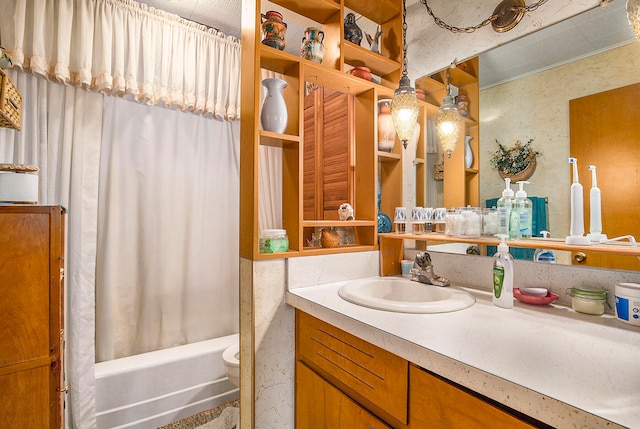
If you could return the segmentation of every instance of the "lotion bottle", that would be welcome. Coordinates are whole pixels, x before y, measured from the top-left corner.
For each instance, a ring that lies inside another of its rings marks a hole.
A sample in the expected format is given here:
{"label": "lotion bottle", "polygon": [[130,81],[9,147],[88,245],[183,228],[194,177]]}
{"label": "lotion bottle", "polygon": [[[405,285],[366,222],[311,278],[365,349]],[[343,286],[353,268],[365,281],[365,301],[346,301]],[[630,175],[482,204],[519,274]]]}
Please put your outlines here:
{"label": "lotion bottle", "polygon": [[505,188],[502,193],[502,197],[498,200],[497,205],[498,229],[498,234],[509,235],[509,224],[514,194],[513,190],[511,188],[510,184],[511,178],[505,178]]}
{"label": "lotion bottle", "polygon": [[509,252],[509,248],[505,241],[508,236],[503,234],[496,234],[502,240],[498,246],[498,250],[493,258],[493,304],[500,307],[509,309],[513,307],[513,259]]}

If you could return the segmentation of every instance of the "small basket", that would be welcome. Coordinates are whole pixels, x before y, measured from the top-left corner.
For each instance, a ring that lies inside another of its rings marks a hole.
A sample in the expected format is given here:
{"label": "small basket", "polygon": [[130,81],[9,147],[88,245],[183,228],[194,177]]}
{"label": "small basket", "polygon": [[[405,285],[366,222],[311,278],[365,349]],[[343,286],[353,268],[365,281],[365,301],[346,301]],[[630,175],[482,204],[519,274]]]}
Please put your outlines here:
{"label": "small basket", "polygon": [[22,97],[9,77],[4,71],[0,69],[0,127],[12,128],[16,130],[21,130]]}
{"label": "small basket", "polygon": [[534,174],[537,164],[536,157],[535,153],[530,156],[530,161],[526,168],[517,173],[505,173],[502,171],[498,171],[500,176],[503,180],[506,178],[511,178],[511,183],[515,183],[519,181],[526,181]]}
{"label": "small basket", "polygon": [[440,164],[434,165],[434,179],[437,180],[443,180],[444,178],[444,163]]}

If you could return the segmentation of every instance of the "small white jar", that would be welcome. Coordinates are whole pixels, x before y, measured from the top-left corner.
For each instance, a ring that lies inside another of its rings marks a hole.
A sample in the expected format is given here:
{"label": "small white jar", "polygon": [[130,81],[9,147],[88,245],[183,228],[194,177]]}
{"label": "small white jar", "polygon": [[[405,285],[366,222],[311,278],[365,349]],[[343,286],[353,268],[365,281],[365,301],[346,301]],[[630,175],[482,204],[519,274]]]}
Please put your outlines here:
{"label": "small white jar", "polygon": [[640,284],[632,283],[619,283],[615,285],[615,301],[616,317],[619,321],[636,326],[640,326]]}
{"label": "small white jar", "polygon": [[570,294],[572,297],[572,308],[577,312],[595,315],[602,315],[605,310],[605,305],[607,301],[607,290],[584,287],[574,287],[570,289]]}

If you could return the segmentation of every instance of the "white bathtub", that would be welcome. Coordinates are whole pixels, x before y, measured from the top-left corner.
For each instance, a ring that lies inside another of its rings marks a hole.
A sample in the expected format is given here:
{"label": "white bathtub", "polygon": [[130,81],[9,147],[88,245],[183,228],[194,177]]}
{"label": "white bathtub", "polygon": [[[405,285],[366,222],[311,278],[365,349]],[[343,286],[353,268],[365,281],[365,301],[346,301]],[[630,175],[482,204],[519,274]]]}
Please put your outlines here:
{"label": "white bathtub", "polygon": [[118,428],[153,429],[199,412],[239,398],[239,390],[226,378],[222,356],[223,351],[238,339],[238,334],[228,336],[172,348],[99,363],[95,366],[96,386],[96,405],[97,429]]}

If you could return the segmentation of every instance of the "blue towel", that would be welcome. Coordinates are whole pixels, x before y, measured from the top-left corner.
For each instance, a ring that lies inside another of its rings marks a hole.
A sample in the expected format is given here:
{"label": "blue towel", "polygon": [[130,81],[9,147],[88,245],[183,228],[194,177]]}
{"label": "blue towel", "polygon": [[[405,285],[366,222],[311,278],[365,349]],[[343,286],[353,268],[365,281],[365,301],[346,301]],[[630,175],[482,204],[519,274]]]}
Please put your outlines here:
{"label": "blue towel", "polygon": [[[547,230],[547,202],[545,197],[528,197],[532,202],[532,233],[534,237],[542,237],[541,231]],[[526,260],[532,261],[535,249],[512,247],[510,247],[510,252],[515,259]],[[486,208],[496,207],[497,205],[498,198],[486,199]],[[487,246],[487,252],[490,257],[497,252],[496,246]]]}

